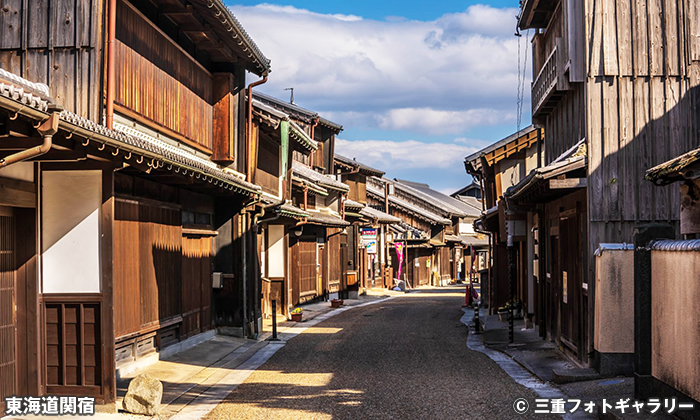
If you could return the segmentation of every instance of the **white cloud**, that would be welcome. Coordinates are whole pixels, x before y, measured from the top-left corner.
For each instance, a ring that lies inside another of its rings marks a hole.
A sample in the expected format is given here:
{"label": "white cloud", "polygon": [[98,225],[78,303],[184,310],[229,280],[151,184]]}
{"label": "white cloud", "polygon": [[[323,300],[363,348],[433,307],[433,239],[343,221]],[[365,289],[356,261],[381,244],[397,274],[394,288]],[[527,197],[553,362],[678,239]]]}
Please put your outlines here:
{"label": "white cloud", "polygon": [[[518,39],[513,36],[517,8],[500,9],[482,5],[471,6],[462,13],[447,14],[434,21],[420,21],[399,19],[371,20],[352,15],[328,15],[288,6],[263,5],[254,6],[235,6],[231,9],[272,62],[272,73],[268,82],[259,89],[275,96],[286,96],[283,88],[294,87],[296,102],[306,107],[330,116],[348,128],[355,121],[371,128],[390,130],[415,130],[424,133],[458,133],[479,126],[489,126],[515,120],[515,101],[518,82]],[[524,54],[531,46],[522,39],[520,46]]]}
{"label": "white cloud", "polygon": [[336,152],[350,158],[354,158],[363,163],[384,170],[388,168],[400,168],[401,170],[424,169],[444,170],[448,168],[462,168],[464,157],[473,153],[478,150],[477,148],[447,143],[425,143],[412,140],[401,141],[373,140],[350,141],[336,138]]}

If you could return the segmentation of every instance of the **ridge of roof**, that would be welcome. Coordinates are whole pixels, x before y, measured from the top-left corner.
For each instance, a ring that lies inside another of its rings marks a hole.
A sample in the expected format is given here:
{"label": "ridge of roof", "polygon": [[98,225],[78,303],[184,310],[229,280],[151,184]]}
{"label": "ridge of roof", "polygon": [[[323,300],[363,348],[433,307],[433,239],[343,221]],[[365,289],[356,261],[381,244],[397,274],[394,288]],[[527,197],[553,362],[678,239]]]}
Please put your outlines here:
{"label": "ridge of roof", "polygon": [[384,176],[385,172],[374,168],[358,161],[336,153],[333,158],[344,164],[350,166],[354,166],[358,167],[362,171],[364,171],[369,174],[377,176]]}
{"label": "ridge of roof", "polygon": [[[451,225],[452,221],[434,213],[431,211],[408,202],[394,195],[389,195],[389,202],[404,209],[404,210],[418,215],[430,221],[440,224],[447,225]],[[382,198],[384,197],[383,192],[372,185],[368,183],[366,186],[366,191],[376,197]]]}
{"label": "ridge of roof", "polygon": [[237,18],[229,8],[224,4],[222,0],[207,0],[206,3],[202,0],[197,0],[198,4],[206,5],[208,9],[214,9],[216,13],[213,13],[215,19],[219,21],[224,25],[228,25],[228,33],[236,31],[231,37],[232,40],[242,46],[244,52],[251,51],[248,58],[252,58],[260,72],[259,76],[266,75],[271,71],[270,65],[271,61],[265,56],[259,47],[254,41]]}
{"label": "ridge of roof", "polygon": [[457,206],[447,200],[448,199],[452,200],[451,198],[429,188],[428,184],[413,183],[411,185],[395,179],[394,185],[403,191],[408,193],[421,200],[440,209],[445,212],[458,217],[464,217],[468,215],[462,207],[461,203]]}
{"label": "ridge of roof", "polygon": [[305,122],[308,123],[312,123],[314,119],[318,118],[319,123],[335,131],[338,133],[343,130],[343,126],[320,116],[317,112],[304,108],[296,104],[285,101],[259,91],[253,91],[253,99],[258,100],[289,114],[294,114]]}
{"label": "ridge of roof", "polygon": [[465,158],[465,162],[469,162],[479,158],[483,155],[491,152],[515,140],[528,134],[537,129],[533,124],[516,132],[470,155]]}

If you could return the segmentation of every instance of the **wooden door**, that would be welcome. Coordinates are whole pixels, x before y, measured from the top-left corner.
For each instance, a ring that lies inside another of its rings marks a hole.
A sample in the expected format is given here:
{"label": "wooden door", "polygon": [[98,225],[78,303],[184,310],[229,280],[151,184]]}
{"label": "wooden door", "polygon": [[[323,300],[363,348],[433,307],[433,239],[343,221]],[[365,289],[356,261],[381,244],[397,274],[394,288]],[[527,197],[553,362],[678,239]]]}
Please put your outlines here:
{"label": "wooden door", "polygon": [[16,395],[18,386],[17,345],[17,309],[16,286],[16,263],[15,218],[11,208],[0,206],[0,413],[4,413],[5,409],[4,399],[9,396]]}
{"label": "wooden door", "polygon": [[547,279],[549,295],[548,313],[550,338],[554,340],[558,339],[560,329],[559,328],[560,288],[559,277],[560,273],[559,256],[559,234],[550,236],[549,257],[549,270],[547,274]]}
{"label": "wooden door", "polygon": [[297,243],[297,253],[296,263],[298,275],[298,291],[299,301],[305,301],[313,297],[316,293],[317,282],[318,278],[316,268],[316,238],[301,238]]}
{"label": "wooden door", "polygon": [[184,236],[182,240],[182,300],[183,304],[182,313],[183,320],[181,334],[181,340],[186,338],[211,329],[212,320],[211,307],[212,249],[211,236]]}
{"label": "wooden door", "polygon": [[579,265],[580,258],[579,245],[579,225],[576,212],[572,210],[565,216],[560,218],[560,245],[561,249],[559,253],[561,264],[560,270],[561,292],[561,340],[573,353],[578,353],[579,333],[579,316],[581,280]]}

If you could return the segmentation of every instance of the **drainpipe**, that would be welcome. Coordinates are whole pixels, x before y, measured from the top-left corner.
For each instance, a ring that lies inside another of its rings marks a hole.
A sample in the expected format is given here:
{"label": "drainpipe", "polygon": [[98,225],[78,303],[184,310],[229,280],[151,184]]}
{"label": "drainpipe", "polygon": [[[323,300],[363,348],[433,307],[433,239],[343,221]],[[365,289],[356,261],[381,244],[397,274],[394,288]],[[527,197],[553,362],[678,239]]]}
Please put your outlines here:
{"label": "drainpipe", "polygon": [[304,207],[303,210],[306,211],[308,210],[308,186],[304,185],[303,193],[304,195],[304,204],[303,202]]}
{"label": "drainpipe", "polygon": [[[315,141],[315,127],[318,125],[319,121],[319,117],[315,117],[313,124],[311,126],[310,134],[310,138]],[[310,154],[310,165],[313,169],[314,165],[314,161],[315,155],[316,150],[312,150]]]}
{"label": "drainpipe", "polygon": [[249,182],[252,182],[252,177],[254,168],[252,168],[252,162],[254,162],[252,155],[254,148],[251,142],[252,135],[253,107],[252,88],[266,83],[268,78],[266,73],[261,80],[249,84],[247,88],[247,92],[248,104],[246,126],[246,140],[248,143],[248,159],[247,177]]}
{"label": "drainpipe", "polygon": [[52,148],[52,136],[58,131],[59,119],[59,112],[54,111],[49,117],[49,118],[43,121],[37,130],[43,137],[43,142],[41,146],[34,147],[12,154],[0,160],[0,168],[3,168],[15,163],[21,162],[26,160],[46,154]]}
{"label": "drainpipe", "polygon": [[107,35],[108,39],[107,44],[107,75],[106,98],[106,125],[109,129],[113,129],[114,115],[115,79],[115,71],[116,65],[115,60],[116,26],[116,10],[117,0],[109,0],[108,11],[108,31]]}

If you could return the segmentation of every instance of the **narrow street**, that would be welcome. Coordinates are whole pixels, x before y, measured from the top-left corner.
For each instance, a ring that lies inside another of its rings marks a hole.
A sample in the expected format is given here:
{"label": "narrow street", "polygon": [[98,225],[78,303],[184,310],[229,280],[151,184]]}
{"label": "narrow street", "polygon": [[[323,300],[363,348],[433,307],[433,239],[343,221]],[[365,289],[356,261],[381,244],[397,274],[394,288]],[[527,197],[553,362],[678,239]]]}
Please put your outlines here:
{"label": "narrow street", "polygon": [[346,311],[319,324],[291,340],[266,363],[255,372],[209,415],[208,419],[253,418],[442,418],[449,419],[476,418],[514,418],[513,403],[520,396],[534,402],[535,393],[518,385],[485,355],[467,349],[465,344],[467,329],[459,320],[463,313],[460,308],[463,301],[462,287],[423,290],[380,303]]}

